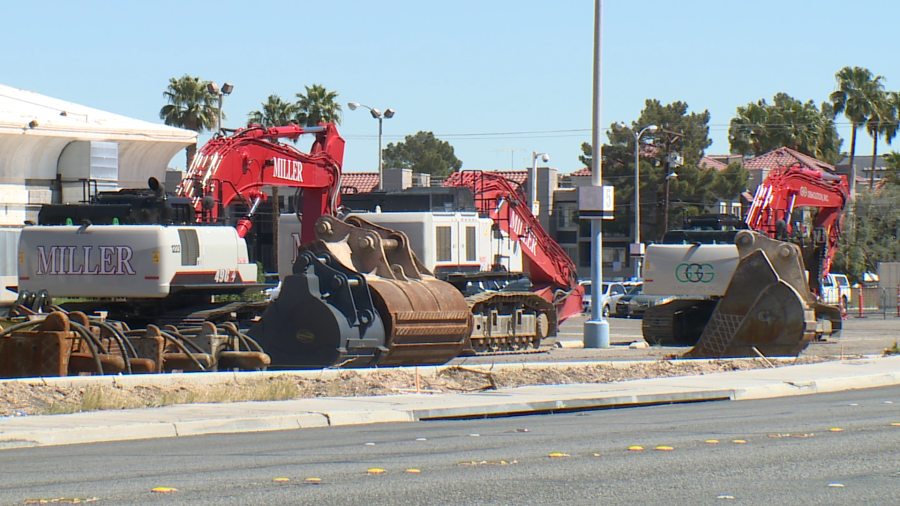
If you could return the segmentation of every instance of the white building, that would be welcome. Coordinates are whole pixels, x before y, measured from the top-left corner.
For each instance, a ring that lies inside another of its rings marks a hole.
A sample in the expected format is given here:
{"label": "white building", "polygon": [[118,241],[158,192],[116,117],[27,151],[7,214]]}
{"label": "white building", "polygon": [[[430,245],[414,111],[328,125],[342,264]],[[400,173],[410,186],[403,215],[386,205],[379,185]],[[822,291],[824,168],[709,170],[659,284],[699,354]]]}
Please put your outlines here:
{"label": "white building", "polygon": [[27,220],[36,221],[40,203],[76,203],[85,199],[89,189],[110,190],[121,188],[145,188],[149,177],[153,176],[164,182],[167,164],[177,152],[198,141],[196,132],[133,119],[7,86],[0,85],[0,226],[20,226]]}

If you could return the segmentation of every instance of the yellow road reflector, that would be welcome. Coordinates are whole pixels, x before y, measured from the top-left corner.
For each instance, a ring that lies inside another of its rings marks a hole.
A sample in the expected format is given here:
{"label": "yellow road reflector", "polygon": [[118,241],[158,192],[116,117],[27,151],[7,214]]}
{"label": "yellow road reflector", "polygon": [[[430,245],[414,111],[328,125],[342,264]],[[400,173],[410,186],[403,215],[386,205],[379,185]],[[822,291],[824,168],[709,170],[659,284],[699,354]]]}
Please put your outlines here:
{"label": "yellow road reflector", "polygon": [[279,477],[273,479],[273,482],[290,482],[290,479],[285,477]]}
{"label": "yellow road reflector", "polygon": [[469,434],[470,437],[480,437],[480,434],[474,433]]}
{"label": "yellow road reflector", "polygon": [[628,450],[633,451],[642,451],[644,448],[641,446],[639,446],[635,445],[637,446],[632,446],[628,447]]}
{"label": "yellow road reflector", "polygon": [[601,454],[597,453],[594,453],[593,456],[596,457],[601,457]]}
{"label": "yellow road reflector", "polygon": [[559,452],[554,452],[547,455],[552,458],[571,457],[568,454]]}
{"label": "yellow road reflector", "polygon": [[747,442],[746,440],[738,439],[732,441],[734,442],[732,443],[737,444],[746,444]]}
{"label": "yellow road reflector", "polygon": [[827,485],[828,487],[837,488],[844,488],[844,485],[840,483],[836,483],[836,482],[834,483],[830,483]]}
{"label": "yellow road reflector", "polygon": [[385,472],[385,470],[380,468],[372,468],[367,470],[367,473],[372,474],[384,474]]}
{"label": "yellow road reflector", "polygon": [[363,445],[368,446],[375,446],[375,443],[373,442],[367,442]]}
{"label": "yellow road reflector", "polygon": [[24,504],[75,504],[95,502],[99,501],[100,497],[90,497],[80,498],[75,497],[71,498],[27,498],[24,500]]}
{"label": "yellow road reflector", "polygon": [[891,426],[900,426],[900,422],[893,422],[892,421]]}
{"label": "yellow road reflector", "polygon": [[840,432],[844,429],[835,427],[828,430],[831,432]]}
{"label": "yellow road reflector", "polygon": [[673,451],[674,449],[674,447],[668,446],[657,446],[656,445],[655,450],[662,451]]}
{"label": "yellow road reflector", "polygon": [[411,468],[406,470],[407,473],[416,474],[422,473],[421,472],[421,470],[417,469]]}
{"label": "yellow road reflector", "polygon": [[427,438],[421,437],[420,438],[416,438],[416,441],[427,441]]}
{"label": "yellow road reflector", "polygon": [[168,487],[156,487],[151,490],[151,492],[156,493],[171,493],[178,492],[178,490],[174,488]]}
{"label": "yellow road reflector", "polygon": [[708,444],[719,444],[719,440],[713,439],[709,439],[705,441]]}
{"label": "yellow road reflector", "polygon": [[305,478],[307,479],[305,481],[308,483],[320,483],[323,481],[319,478],[313,477],[309,478]]}

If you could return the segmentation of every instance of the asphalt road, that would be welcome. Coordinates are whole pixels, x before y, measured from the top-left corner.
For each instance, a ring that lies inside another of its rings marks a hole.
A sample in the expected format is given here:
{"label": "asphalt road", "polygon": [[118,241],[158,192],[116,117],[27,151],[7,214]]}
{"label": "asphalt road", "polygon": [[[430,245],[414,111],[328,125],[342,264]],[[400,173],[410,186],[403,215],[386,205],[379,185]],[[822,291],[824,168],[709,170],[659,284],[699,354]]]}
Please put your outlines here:
{"label": "asphalt road", "polygon": [[[681,356],[689,347],[653,346],[641,349],[631,349],[628,345],[634,342],[643,342],[640,319],[608,318],[611,348],[607,349],[554,349],[548,352],[512,355],[498,355],[487,357],[467,357],[453,360],[452,364],[467,363],[548,362],[660,359],[673,356]],[[836,357],[866,355],[879,355],[900,339],[900,317],[879,314],[860,318],[851,316],[843,322],[843,329],[839,338],[810,344],[800,356]],[[583,341],[583,330],[587,315],[579,315],[568,319],[560,326],[558,340],[563,341]]]}
{"label": "asphalt road", "polygon": [[[896,504],[900,500],[900,425],[900,387],[757,401],[718,402],[507,418],[375,425],[25,449],[0,450],[0,504],[23,504],[27,499],[99,498],[98,504],[202,504],[430,505],[453,504],[593,505],[600,504],[757,504],[761,505]],[[152,493],[154,487],[174,487],[178,492]],[[381,475],[366,472],[373,467],[385,470]],[[638,444],[643,451],[628,450]]]}

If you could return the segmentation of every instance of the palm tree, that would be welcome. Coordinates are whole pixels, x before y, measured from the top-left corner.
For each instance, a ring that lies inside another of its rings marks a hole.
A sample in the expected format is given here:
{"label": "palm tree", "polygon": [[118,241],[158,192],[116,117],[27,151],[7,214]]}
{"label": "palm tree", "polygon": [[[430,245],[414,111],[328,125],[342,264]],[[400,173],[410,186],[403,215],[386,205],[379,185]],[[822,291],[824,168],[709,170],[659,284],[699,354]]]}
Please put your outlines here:
{"label": "palm tree", "polygon": [[[169,103],[161,108],[159,115],[166,125],[192,130],[201,133],[212,130],[216,125],[219,112],[217,102],[217,98],[210,93],[207,88],[209,81],[203,81],[198,77],[194,77],[186,74],[180,78],[171,78],[167,90],[162,94]],[[196,143],[186,147],[187,167],[190,167],[197,149]]]}
{"label": "palm tree", "polygon": [[873,147],[872,164],[870,178],[870,189],[874,187],[877,153],[877,148],[879,135],[883,135],[885,140],[889,145],[897,133],[898,128],[897,117],[897,92],[885,92],[874,104],[873,112],[866,123],[867,132],[873,137]]}
{"label": "palm tree", "polygon": [[731,120],[729,131],[729,137],[731,152],[735,154],[750,154],[757,156],[765,152],[764,140],[769,136],[767,127],[768,121],[768,108],[764,99],[756,103],[750,103],[745,107],[738,107],[736,117]]}
{"label": "palm tree", "polygon": [[835,116],[842,113],[850,120],[853,128],[851,137],[850,164],[851,171],[850,186],[850,194],[852,199],[855,193],[856,171],[854,164],[856,135],[858,128],[866,123],[873,113],[874,105],[883,92],[882,76],[875,76],[868,69],[848,66],[836,73],[835,77],[839,85],[839,89],[831,94],[829,98],[834,105],[833,112]]}
{"label": "palm tree", "polygon": [[336,102],[338,96],[338,92],[329,92],[322,85],[314,84],[311,86],[305,86],[306,93],[296,93],[298,100],[296,104],[298,109],[297,116],[297,122],[302,125],[309,126],[314,126],[321,122],[340,124],[340,114],[342,110],[340,104]]}
{"label": "palm tree", "polygon": [[296,117],[299,110],[296,103],[284,102],[280,96],[274,94],[269,96],[266,102],[262,104],[262,110],[251,111],[248,115],[248,122],[252,124],[258,124],[269,127],[288,125],[296,122]]}

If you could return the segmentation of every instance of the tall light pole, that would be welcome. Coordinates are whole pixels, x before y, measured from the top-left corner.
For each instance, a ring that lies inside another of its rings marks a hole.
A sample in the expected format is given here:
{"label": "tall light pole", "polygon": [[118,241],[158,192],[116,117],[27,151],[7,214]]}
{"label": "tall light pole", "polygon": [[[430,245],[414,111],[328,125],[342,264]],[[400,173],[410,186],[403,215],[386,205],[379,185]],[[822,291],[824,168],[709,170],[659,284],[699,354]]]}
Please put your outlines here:
{"label": "tall light pole", "polygon": [[[596,190],[603,186],[601,157],[602,142],[602,0],[595,0],[594,15],[592,102],[592,160],[591,164],[592,176],[591,182],[592,190]],[[601,348],[606,349],[610,348],[609,329],[609,324],[602,312],[602,305],[593,302],[591,310],[591,316],[584,324],[584,335],[583,339],[585,348]],[[603,244],[601,220],[597,219],[590,219],[591,227],[591,272],[592,288],[597,287],[598,301],[603,275],[602,263],[603,259]]]}
{"label": "tall light pole", "polygon": [[636,259],[634,277],[641,278],[641,256],[642,254],[640,232],[640,187],[639,183],[640,143],[640,139],[645,132],[655,133],[659,126],[653,125],[648,126],[637,132],[627,127],[624,123],[620,122],[615,125],[617,130],[621,131],[628,130],[634,136],[635,144],[635,180],[634,241],[634,245],[630,254]]}
{"label": "tall light pole", "polygon": [[549,162],[550,158],[549,154],[543,153],[533,152],[533,162],[529,176],[529,201],[532,214],[536,217],[538,216],[540,211],[536,191],[537,193],[537,160],[540,158],[543,163]]}
{"label": "tall light pole", "polygon": [[355,110],[359,107],[363,107],[369,109],[372,117],[378,120],[378,172],[379,178],[378,187],[378,191],[383,191],[383,162],[382,139],[382,123],[384,118],[390,119],[394,116],[395,112],[393,109],[387,109],[383,113],[379,110],[366,105],[354,102],[349,102],[348,106],[351,110]]}
{"label": "tall light pole", "polygon": [[668,230],[669,214],[669,206],[670,198],[669,200],[670,181],[677,178],[679,174],[672,172],[666,176],[665,181],[665,196],[664,215],[663,232],[662,234],[664,237]]}
{"label": "tall light pole", "polygon": [[217,132],[221,132],[223,116],[223,99],[225,95],[230,95],[234,87],[231,83],[225,83],[220,90],[219,86],[214,82],[208,82],[207,88],[210,94],[218,97],[218,111]]}

